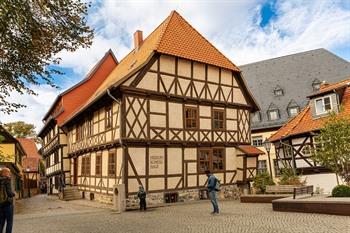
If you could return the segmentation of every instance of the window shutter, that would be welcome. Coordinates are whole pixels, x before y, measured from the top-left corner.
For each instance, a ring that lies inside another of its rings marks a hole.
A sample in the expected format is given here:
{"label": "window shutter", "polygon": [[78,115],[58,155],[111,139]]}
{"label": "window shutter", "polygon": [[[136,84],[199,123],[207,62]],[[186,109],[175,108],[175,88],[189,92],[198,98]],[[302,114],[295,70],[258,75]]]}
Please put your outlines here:
{"label": "window shutter", "polygon": [[332,111],[335,111],[333,112],[337,113],[339,112],[338,99],[338,95],[336,94],[332,94],[331,97]]}
{"label": "window shutter", "polygon": [[316,111],[316,100],[312,100],[311,104],[310,102],[310,107],[312,115],[313,118],[317,118]]}

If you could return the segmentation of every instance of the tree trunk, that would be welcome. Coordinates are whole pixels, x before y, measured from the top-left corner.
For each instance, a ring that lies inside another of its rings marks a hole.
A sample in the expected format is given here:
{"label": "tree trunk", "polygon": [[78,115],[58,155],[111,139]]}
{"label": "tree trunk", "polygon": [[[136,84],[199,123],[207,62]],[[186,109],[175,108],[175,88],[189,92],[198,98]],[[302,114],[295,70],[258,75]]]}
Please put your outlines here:
{"label": "tree trunk", "polygon": [[339,185],[339,178],[337,173],[335,173],[337,182],[337,185]]}

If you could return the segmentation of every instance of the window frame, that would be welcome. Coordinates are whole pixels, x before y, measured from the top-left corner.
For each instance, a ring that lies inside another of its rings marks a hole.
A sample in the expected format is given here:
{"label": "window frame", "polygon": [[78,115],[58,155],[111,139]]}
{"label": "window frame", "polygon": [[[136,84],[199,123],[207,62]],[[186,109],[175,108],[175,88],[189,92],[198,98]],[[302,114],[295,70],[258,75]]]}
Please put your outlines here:
{"label": "window frame", "polygon": [[[213,109],[212,112],[212,129],[215,130],[224,130],[226,129],[226,125],[225,110],[221,109]],[[215,115],[216,113],[221,114],[222,114],[222,120],[218,119],[215,119]],[[215,127],[215,123],[218,122],[219,122],[220,125],[222,121],[222,127],[218,128]]]}
{"label": "window frame", "polygon": [[[208,169],[212,172],[224,172],[225,170],[226,161],[225,160],[226,154],[225,148],[219,147],[214,147],[212,148],[198,148],[197,155],[197,170],[199,174],[204,174],[206,169],[203,169],[201,166],[201,161],[202,163],[203,159],[201,159],[201,152],[208,152],[208,159],[203,161],[207,161],[209,164],[209,165]],[[222,164],[222,169],[214,169],[214,150],[219,150],[222,152],[222,156],[220,160],[219,160]]]}
{"label": "window frame", "polygon": [[[258,147],[262,147],[264,142],[263,136],[252,136],[252,145]],[[261,143],[259,143],[255,145],[254,142],[254,141],[258,141],[256,140],[260,141],[261,139]]]}
{"label": "window frame", "polygon": [[[199,129],[199,109],[198,107],[188,106],[184,106],[184,115],[185,125],[185,129],[189,129],[194,130]],[[187,110],[196,111],[196,115],[195,118],[187,118]],[[190,128],[187,124],[188,119],[189,120],[191,120],[191,124],[192,126],[192,121],[195,121],[196,125],[195,127],[190,126]]]}
{"label": "window frame", "polygon": [[[257,167],[257,171],[258,173],[267,172],[267,160],[258,160]],[[259,167],[260,164],[264,164],[264,167]]]}
{"label": "window frame", "polygon": [[87,137],[89,137],[93,136],[94,132],[94,127],[93,116],[91,116],[87,118],[86,122],[86,126],[87,130],[86,131]]}
{"label": "window frame", "polygon": [[279,167],[279,162],[278,164],[279,160],[277,159],[273,159],[274,173],[275,171],[274,175],[275,173],[275,177],[277,177],[281,175],[281,171]]}
{"label": "window frame", "polygon": [[[272,110],[268,110],[267,113],[269,121],[273,121],[281,119],[280,118],[280,116],[279,109],[270,109]],[[273,112],[277,112],[277,118],[276,119],[272,119],[270,113],[272,113]]]}
{"label": "window frame", "polygon": [[79,142],[83,140],[84,135],[83,124],[81,123],[82,124],[78,124],[76,127],[76,132],[75,136],[76,142]]}
{"label": "window frame", "polygon": [[[293,117],[299,114],[300,110],[299,106],[290,106],[292,107],[288,107],[288,109],[287,109],[289,117]],[[296,109],[297,111],[297,113],[293,115],[291,112],[292,109]]]}
{"label": "window frame", "polygon": [[105,130],[111,129],[113,125],[113,110],[112,105],[105,107]]}
{"label": "window frame", "polygon": [[[116,152],[115,150],[111,150],[109,151],[108,152],[108,177],[116,177],[117,172],[116,171],[117,163]],[[113,157],[113,162],[112,164],[111,159]],[[115,169],[111,169],[111,166],[115,167],[113,168]],[[113,170],[113,173],[110,172]],[[111,156],[112,155],[114,156]]]}
{"label": "window frame", "polygon": [[[316,115],[321,115],[326,114],[331,111],[333,111],[333,107],[331,95],[325,95],[327,96],[323,96],[315,99],[314,101],[315,111]],[[325,109],[325,101],[323,101],[327,98],[329,99],[330,109],[328,110]],[[320,100],[322,101],[322,112],[319,112],[317,106],[317,101],[321,101]]]}
{"label": "window frame", "polygon": [[[95,156],[95,176],[102,176],[102,152],[97,152]],[[98,160],[99,157],[99,162]]]}

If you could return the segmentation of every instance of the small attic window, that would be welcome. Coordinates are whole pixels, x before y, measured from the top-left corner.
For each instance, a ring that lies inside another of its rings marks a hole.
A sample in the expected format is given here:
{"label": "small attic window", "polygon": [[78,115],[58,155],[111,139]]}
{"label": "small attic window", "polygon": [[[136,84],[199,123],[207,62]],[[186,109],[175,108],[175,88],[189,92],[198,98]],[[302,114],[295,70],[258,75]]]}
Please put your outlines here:
{"label": "small attic window", "polygon": [[261,120],[261,116],[260,112],[254,112],[256,113],[252,113],[251,118],[252,122],[260,122]]}
{"label": "small attic window", "polygon": [[312,84],[313,90],[314,91],[318,91],[320,89],[321,81],[320,81],[317,79],[315,79]]}
{"label": "small attic window", "polygon": [[274,90],[274,95],[277,96],[283,96],[284,94],[283,90],[280,86],[276,86]]}
{"label": "small attic window", "polygon": [[268,117],[269,120],[271,121],[280,119],[280,117],[279,110],[277,109],[272,109],[274,110],[269,110],[267,111]]}
{"label": "small attic window", "polygon": [[292,117],[298,114],[300,110],[300,108],[296,101],[292,99],[289,103],[287,107],[288,116],[291,117]]}

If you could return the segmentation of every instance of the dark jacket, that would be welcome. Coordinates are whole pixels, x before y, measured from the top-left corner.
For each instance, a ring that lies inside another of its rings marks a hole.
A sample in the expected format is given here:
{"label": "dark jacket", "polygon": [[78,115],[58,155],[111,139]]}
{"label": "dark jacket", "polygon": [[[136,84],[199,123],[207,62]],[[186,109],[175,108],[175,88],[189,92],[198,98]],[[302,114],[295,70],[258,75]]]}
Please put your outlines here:
{"label": "dark jacket", "polygon": [[207,187],[209,192],[214,191],[215,191],[216,181],[217,183],[217,178],[212,174],[211,173],[208,179],[208,183]]}
{"label": "dark jacket", "polygon": [[138,192],[137,195],[139,199],[145,199],[146,197],[146,193],[142,187]]}
{"label": "dark jacket", "polygon": [[6,202],[5,205],[8,204],[13,204],[13,198],[15,195],[15,194],[12,190],[11,186],[11,182],[10,178],[6,177],[1,177],[0,175],[0,185],[5,187],[5,188],[8,198],[7,204]]}

